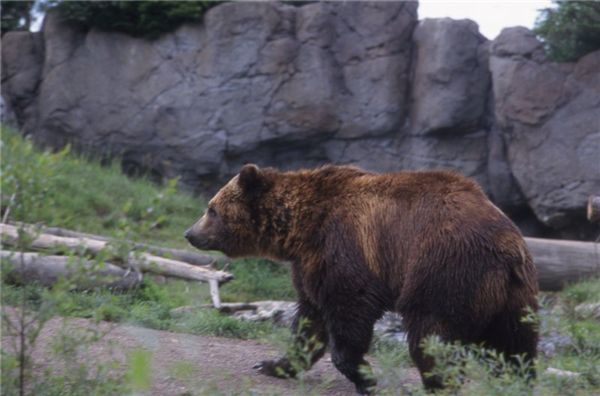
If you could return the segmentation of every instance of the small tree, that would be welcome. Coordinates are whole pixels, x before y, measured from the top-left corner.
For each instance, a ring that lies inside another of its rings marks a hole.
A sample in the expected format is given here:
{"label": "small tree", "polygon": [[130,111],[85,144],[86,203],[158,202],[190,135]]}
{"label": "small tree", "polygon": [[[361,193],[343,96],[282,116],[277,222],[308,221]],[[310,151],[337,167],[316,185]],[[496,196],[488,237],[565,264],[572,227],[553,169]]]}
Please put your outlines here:
{"label": "small tree", "polygon": [[547,51],[551,59],[558,61],[574,61],[586,54],[600,48],[600,0],[578,1],[554,0],[556,7],[542,9],[538,17],[534,31],[545,42]]}
{"label": "small tree", "polygon": [[35,1],[4,1],[0,1],[1,27],[2,34],[10,30],[29,30],[31,23],[31,11]]}
{"label": "small tree", "polygon": [[96,28],[109,31],[117,31],[129,34],[133,36],[154,39],[165,33],[173,30],[185,22],[199,21],[203,13],[211,7],[217,5],[219,1],[128,1],[124,0],[108,1],[71,1],[51,0],[48,8],[56,8],[60,14],[66,21],[84,28]]}

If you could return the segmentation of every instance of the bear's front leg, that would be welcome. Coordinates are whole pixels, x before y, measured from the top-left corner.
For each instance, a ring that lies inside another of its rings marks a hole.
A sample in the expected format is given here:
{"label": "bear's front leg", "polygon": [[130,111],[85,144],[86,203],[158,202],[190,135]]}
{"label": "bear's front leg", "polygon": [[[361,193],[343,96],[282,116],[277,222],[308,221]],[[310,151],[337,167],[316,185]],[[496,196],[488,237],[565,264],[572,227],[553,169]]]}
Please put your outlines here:
{"label": "bear's front leg", "polygon": [[295,336],[293,345],[289,349],[285,356],[279,359],[273,360],[265,360],[255,366],[262,374],[282,378],[288,378],[295,377],[298,372],[308,370],[317,361],[322,357],[326,350],[328,338],[322,316],[318,309],[305,300],[301,300],[298,304],[298,308],[292,324],[292,331]]}
{"label": "bear's front leg", "polygon": [[361,394],[372,394],[376,385],[376,381],[372,374],[370,364],[364,359],[364,355],[367,353],[373,333],[373,328],[376,318],[362,321],[352,317],[335,315],[337,316],[332,318],[328,322],[332,360],[336,368],[351,381],[355,384],[357,392]]}
{"label": "bear's front leg", "polygon": [[[373,328],[375,323],[382,315],[389,301],[385,286],[374,278],[351,276],[338,272],[330,282],[328,292],[324,293],[323,310],[329,337],[332,360],[336,368],[351,381],[355,384],[357,392],[361,394],[369,394],[375,391],[376,382],[370,366],[364,357],[368,351],[373,334]],[[344,269],[350,267],[345,265]]]}

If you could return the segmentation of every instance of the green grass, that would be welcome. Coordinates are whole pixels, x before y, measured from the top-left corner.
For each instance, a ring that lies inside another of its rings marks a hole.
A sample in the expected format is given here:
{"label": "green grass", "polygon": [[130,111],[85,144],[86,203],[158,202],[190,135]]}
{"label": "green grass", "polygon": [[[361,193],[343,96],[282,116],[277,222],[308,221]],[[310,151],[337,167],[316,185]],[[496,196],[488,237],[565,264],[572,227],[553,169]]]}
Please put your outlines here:
{"label": "green grass", "polygon": [[[36,223],[119,238],[125,238],[163,246],[193,250],[181,235],[199,216],[205,208],[206,199],[177,190],[176,180],[167,180],[161,186],[145,178],[130,178],[123,174],[117,161],[107,164],[65,150],[55,153],[41,150],[13,130],[1,128],[2,214],[10,207],[9,220]],[[127,292],[101,290],[90,292],[70,292],[61,294],[61,314],[74,316],[133,323],[153,328],[248,338],[264,333],[265,326],[245,323],[216,313],[201,312],[194,316],[174,319],[168,314],[171,309],[186,305],[200,306],[211,302],[207,284],[170,279],[166,284],[158,285],[147,278],[141,288]],[[264,299],[293,299],[295,296],[287,267],[264,260],[238,260],[227,264],[226,270],[232,272],[235,278],[222,287],[222,301],[252,301]],[[2,283],[2,303],[15,305],[21,297],[21,288]],[[32,286],[27,288],[26,303],[37,307],[49,291]],[[23,197],[22,201],[10,202],[13,194]]]}
{"label": "green grass", "polygon": [[233,262],[227,266],[227,270],[235,275],[235,281],[224,285],[221,289],[223,301],[239,301],[272,300],[296,300],[296,294],[291,284],[289,270],[286,265],[265,260],[257,259],[241,259]]}
{"label": "green grass", "polygon": [[[68,152],[52,155],[32,147],[31,143],[12,130],[2,128],[2,174],[6,175],[13,171],[33,170],[37,172],[51,168],[51,173],[46,175],[44,200],[38,201],[33,216],[27,214],[11,220],[35,221],[50,226],[62,227],[78,231],[110,235],[118,229],[120,220],[125,219],[134,224],[142,222],[147,218],[152,218],[153,223],[131,237],[155,244],[181,248],[189,247],[182,234],[199,216],[205,208],[206,200],[189,194],[174,191],[174,181],[165,181],[161,187],[144,177],[138,178],[129,178],[123,174],[117,161],[102,166],[99,161],[88,159],[83,156]],[[4,210],[14,192],[14,187],[10,180],[2,180],[2,204]],[[26,186],[24,192],[27,193],[32,186]]]}

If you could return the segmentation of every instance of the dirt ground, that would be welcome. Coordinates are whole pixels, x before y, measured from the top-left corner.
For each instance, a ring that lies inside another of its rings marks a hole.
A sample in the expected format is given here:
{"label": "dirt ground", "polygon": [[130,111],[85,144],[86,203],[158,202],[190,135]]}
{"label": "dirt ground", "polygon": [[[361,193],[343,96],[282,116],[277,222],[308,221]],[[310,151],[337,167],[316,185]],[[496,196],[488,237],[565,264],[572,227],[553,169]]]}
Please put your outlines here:
{"label": "dirt ground", "polygon": [[[151,384],[150,389],[137,393],[143,395],[249,395],[355,395],[354,386],[335,369],[328,354],[300,379],[278,379],[259,374],[253,367],[258,361],[278,357],[278,351],[271,345],[258,341],[221,338],[160,331],[128,325],[104,323],[97,324],[85,319],[67,319],[55,318],[47,322],[37,342],[33,357],[38,370],[55,365],[50,350],[51,342],[68,328],[67,333],[74,333],[75,329],[91,328],[108,333],[80,358],[88,362],[117,362],[125,365],[134,350],[146,350],[151,358]],[[415,369],[402,376],[410,382],[420,382]],[[5,349],[11,340],[3,336],[2,343]],[[376,368],[378,363],[368,358]]]}

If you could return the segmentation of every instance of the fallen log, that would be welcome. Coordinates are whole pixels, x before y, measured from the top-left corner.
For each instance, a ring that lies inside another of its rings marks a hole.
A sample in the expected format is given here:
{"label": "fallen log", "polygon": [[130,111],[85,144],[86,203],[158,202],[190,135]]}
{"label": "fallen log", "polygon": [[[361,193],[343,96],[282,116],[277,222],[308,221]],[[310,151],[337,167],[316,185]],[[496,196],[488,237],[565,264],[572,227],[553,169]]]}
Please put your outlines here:
{"label": "fallen log", "polygon": [[[186,279],[222,283],[229,281],[233,278],[232,274],[222,271],[215,270],[211,268],[196,266],[179,261],[156,256],[146,253],[130,254],[125,265],[134,267],[140,270],[170,276]],[[109,242],[96,240],[88,238],[79,238],[63,237],[47,234],[41,234],[34,236],[29,248],[46,250],[51,249],[82,250],[86,253],[94,255],[106,249]],[[0,233],[3,242],[13,246],[17,245],[18,235],[18,228],[12,225],[6,224],[0,224]]]}
{"label": "fallen log", "polygon": [[[591,276],[600,275],[600,244],[592,242],[569,241],[532,238],[525,238],[538,271],[540,289],[546,291],[559,290],[567,284]],[[214,307],[221,307],[218,291],[218,285],[232,279],[232,275],[226,272],[195,266],[175,260],[159,257],[146,253],[137,255],[129,255],[128,264],[142,271],[146,271],[168,276],[173,276],[185,279],[205,281],[209,282]],[[83,249],[88,252],[94,254],[105,248],[108,242],[85,238],[73,238],[42,234],[33,239],[32,247],[38,249],[55,249],[65,246],[71,249]],[[14,244],[18,233],[17,228],[11,225],[1,224],[0,229],[3,241]]]}
{"label": "fallen log", "polygon": [[[0,250],[0,258],[11,265],[3,265],[3,272],[7,280],[20,284],[28,284],[35,282],[48,287],[53,285],[63,278],[72,281],[77,289],[92,289],[102,287],[121,289],[130,289],[142,284],[142,274],[134,271],[129,271],[110,263],[105,263],[99,267],[97,263],[82,259],[74,262],[71,258],[64,256],[44,256],[37,253],[28,252],[24,253]],[[80,272],[85,270],[85,276]]]}
{"label": "fallen log", "polygon": [[[139,242],[130,242],[133,247],[146,251],[151,254],[165,257],[185,262],[189,264],[207,266],[215,263],[216,259],[214,256],[178,249],[161,247]],[[113,238],[87,233],[79,232],[57,227],[44,227],[40,229],[41,233],[64,237],[81,238],[96,240],[108,242]],[[33,225],[16,223],[16,226],[24,225],[26,227],[33,227]],[[227,259],[223,257],[220,261]]]}
{"label": "fallen log", "polygon": [[592,196],[594,195],[590,196],[588,200],[587,211],[587,219],[591,222],[593,223],[600,222],[600,196]]}
{"label": "fallen log", "polygon": [[540,290],[547,291],[554,291],[562,289],[565,285],[586,278],[593,276],[600,276],[600,244],[593,242],[570,241],[564,240],[554,240],[534,238],[525,238],[527,244],[537,268]]}

